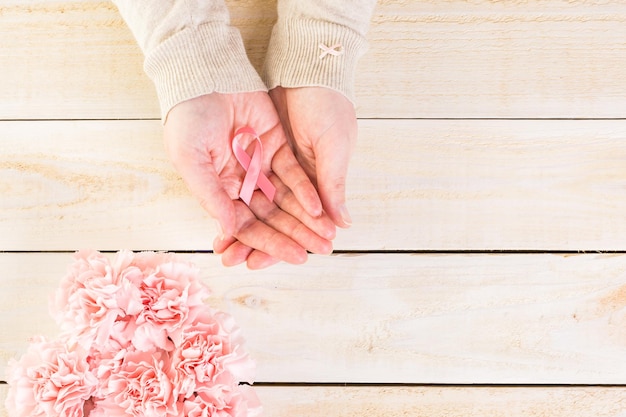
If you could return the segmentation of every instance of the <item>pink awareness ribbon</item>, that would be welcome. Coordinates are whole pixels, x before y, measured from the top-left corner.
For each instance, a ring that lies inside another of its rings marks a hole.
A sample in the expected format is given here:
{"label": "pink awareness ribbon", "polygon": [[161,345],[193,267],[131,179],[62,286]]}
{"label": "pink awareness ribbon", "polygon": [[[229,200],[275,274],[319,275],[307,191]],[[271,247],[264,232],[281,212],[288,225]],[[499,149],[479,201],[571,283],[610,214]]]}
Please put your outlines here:
{"label": "pink awareness ribbon", "polygon": [[[249,206],[253,193],[257,186],[270,201],[273,201],[275,195],[276,189],[269,180],[266,175],[261,172],[261,168],[263,152],[262,143],[258,135],[255,130],[248,126],[244,126],[236,130],[231,146],[236,159],[246,172],[239,195],[239,198]],[[241,145],[239,141],[240,137],[245,134],[249,134],[253,136],[256,143],[252,156],[251,158]]]}

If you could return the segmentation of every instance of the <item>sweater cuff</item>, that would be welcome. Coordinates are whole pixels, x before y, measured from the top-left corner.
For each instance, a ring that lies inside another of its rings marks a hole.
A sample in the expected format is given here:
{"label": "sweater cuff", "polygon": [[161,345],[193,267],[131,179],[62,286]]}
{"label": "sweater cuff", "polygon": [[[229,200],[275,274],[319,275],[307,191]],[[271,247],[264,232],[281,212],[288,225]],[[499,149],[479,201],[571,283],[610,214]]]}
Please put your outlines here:
{"label": "sweater cuff", "polygon": [[144,69],[155,85],[160,104],[162,121],[164,121],[170,109],[180,102],[213,92],[232,93],[267,90],[261,79],[248,60],[239,31],[235,28],[219,23],[209,23],[193,28],[188,28],[172,36],[153,50],[146,53]]}
{"label": "sweater cuff", "polygon": [[344,26],[324,21],[297,19],[279,19],[278,23],[274,26],[266,57],[263,75],[266,86],[270,89],[278,86],[287,87],[322,86],[336,90],[343,94],[354,103],[354,82],[358,59],[366,52],[368,46],[366,38],[358,33]]}

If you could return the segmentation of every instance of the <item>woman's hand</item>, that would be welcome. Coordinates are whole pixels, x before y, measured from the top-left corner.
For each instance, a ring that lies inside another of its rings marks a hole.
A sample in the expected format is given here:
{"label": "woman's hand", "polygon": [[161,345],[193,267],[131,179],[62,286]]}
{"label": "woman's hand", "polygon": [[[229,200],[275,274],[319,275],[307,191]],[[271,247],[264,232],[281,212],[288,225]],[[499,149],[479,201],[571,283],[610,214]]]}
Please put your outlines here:
{"label": "woman's hand", "polygon": [[[328,216],[324,214],[321,201],[313,184],[292,153],[270,96],[263,92],[230,94],[213,93],[179,103],[169,112],[164,128],[165,147],[174,166],[204,209],[217,220],[222,232],[214,242],[214,250],[221,254],[224,265],[232,265],[246,261],[249,268],[263,268],[281,260],[296,264],[306,262],[308,251],[325,255],[332,251],[331,241],[335,235],[335,226]],[[244,126],[250,126],[259,134],[263,147],[262,170],[277,189],[274,201],[270,202],[262,192],[255,190],[249,207],[238,198],[245,172],[231,152],[231,140],[235,130]]]}

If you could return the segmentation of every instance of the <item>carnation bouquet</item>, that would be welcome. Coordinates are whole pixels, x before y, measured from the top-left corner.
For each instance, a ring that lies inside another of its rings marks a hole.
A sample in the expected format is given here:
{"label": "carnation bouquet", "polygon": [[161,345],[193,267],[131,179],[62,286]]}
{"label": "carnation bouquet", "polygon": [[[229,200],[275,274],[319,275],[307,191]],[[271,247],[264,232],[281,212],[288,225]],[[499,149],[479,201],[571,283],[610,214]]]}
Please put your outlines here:
{"label": "carnation bouquet", "polygon": [[111,260],[95,250],[75,253],[75,258],[51,303],[51,312],[61,329],[61,334],[56,341],[35,337],[21,360],[10,362],[8,378],[10,386],[6,406],[11,417],[256,417],[261,415],[261,407],[252,387],[241,383],[252,384],[254,377],[254,363],[243,350],[240,332],[230,315],[213,309],[204,303],[210,292],[199,279],[199,271],[192,265],[166,253],[121,251]]}

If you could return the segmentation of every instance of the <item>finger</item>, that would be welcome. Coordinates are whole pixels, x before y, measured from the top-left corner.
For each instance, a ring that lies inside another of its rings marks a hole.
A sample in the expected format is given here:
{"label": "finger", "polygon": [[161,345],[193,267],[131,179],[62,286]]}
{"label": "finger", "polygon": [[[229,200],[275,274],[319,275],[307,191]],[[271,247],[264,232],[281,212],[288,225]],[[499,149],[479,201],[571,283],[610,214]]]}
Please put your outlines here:
{"label": "finger", "polygon": [[274,197],[274,202],[283,210],[301,222],[307,227],[321,237],[328,240],[333,240],[336,236],[336,227],[334,223],[327,214],[323,212],[319,217],[312,217],[303,207],[297,199],[292,191],[285,185],[280,180],[276,175],[270,175],[269,179],[276,188],[276,193]]}
{"label": "finger", "polygon": [[322,202],[314,185],[301,167],[289,146],[285,142],[276,152],[272,160],[272,170],[280,179],[293,193],[298,201],[309,215],[313,217],[318,217],[322,215],[323,209]]}
{"label": "finger", "polygon": [[213,249],[214,253],[219,254],[221,254],[225,252],[231,245],[237,241],[234,237],[230,236],[223,237],[219,235],[214,239],[213,244]]}
{"label": "finger", "polygon": [[248,268],[253,270],[264,269],[281,261],[261,251],[253,249],[245,245],[238,241],[236,241],[228,247],[223,253],[222,260],[223,265],[228,267],[246,263]]}
{"label": "finger", "polygon": [[264,269],[273,265],[281,261],[261,251],[257,250],[253,250],[250,254],[247,259],[247,267],[252,270]]}
{"label": "finger", "polygon": [[183,165],[178,169],[191,192],[198,200],[203,209],[211,215],[219,224],[218,236],[222,239],[233,235],[235,231],[236,220],[235,218],[233,201],[224,189],[222,183],[215,170],[210,162],[202,166],[194,165]]}
{"label": "finger", "polygon": [[[235,214],[237,221],[236,230],[234,235],[239,242],[251,248],[257,249],[277,259],[293,264],[301,264],[306,262],[308,256],[306,250],[292,239],[285,234],[273,228],[256,218],[250,208],[241,201],[234,201]],[[253,197],[251,204],[256,200],[267,199],[257,191]]]}
{"label": "finger", "polygon": [[[326,255],[332,253],[332,242],[320,236],[300,221],[267,199],[260,191],[256,191],[251,201],[250,208],[259,220],[280,234],[287,236],[303,248],[313,253]],[[258,246],[250,245],[261,250]],[[273,255],[271,252],[265,251],[268,254]]]}
{"label": "finger", "polygon": [[223,251],[221,260],[224,266],[233,266],[238,265],[245,262],[253,251],[253,249],[245,245],[238,241],[235,241]]}

